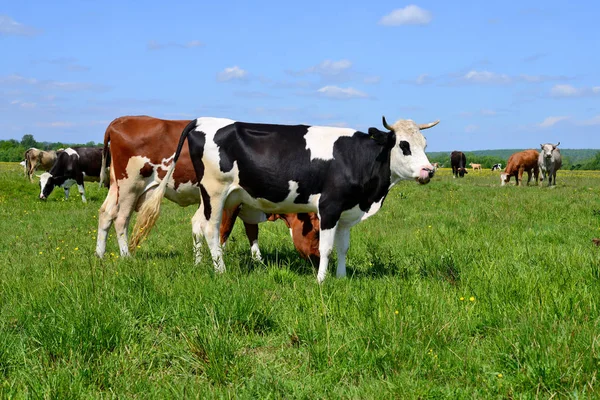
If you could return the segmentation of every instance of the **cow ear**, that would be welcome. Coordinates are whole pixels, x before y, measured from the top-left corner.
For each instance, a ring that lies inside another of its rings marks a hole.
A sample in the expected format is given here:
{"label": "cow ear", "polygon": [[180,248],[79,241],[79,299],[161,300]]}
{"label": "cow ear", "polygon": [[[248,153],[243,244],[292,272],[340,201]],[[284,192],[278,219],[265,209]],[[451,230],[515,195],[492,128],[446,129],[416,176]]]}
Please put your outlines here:
{"label": "cow ear", "polygon": [[540,148],[543,149],[544,145],[542,144],[540,144]]}
{"label": "cow ear", "polygon": [[[371,127],[368,131],[369,137],[374,140],[377,144],[384,145],[388,144],[389,140],[390,134],[390,132],[384,132],[377,129],[378,128]],[[391,134],[393,134],[392,130]]]}

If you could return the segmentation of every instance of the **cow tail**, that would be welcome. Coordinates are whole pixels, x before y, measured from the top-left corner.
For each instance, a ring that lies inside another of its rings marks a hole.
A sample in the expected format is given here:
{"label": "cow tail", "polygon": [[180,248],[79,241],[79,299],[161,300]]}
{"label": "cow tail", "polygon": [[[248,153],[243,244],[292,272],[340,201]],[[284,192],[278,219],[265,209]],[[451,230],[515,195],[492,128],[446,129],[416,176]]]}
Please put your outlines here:
{"label": "cow tail", "polygon": [[146,238],[158,219],[160,212],[161,201],[165,194],[167,185],[173,174],[176,164],[181,152],[184,143],[189,133],[196,128],[196,120],[192,120],[184,129],[179,140],[178,146],[173,158],[173,161],[159,185],[148,199],[143,204],[139,212],[133,232],[133,236],[129,245],[130,251],[134,252],[142,241]]}
{"label": "cow tail", "polygon": [[24,173],[26,177],[28,177],[31,182],[32,180],[32,178],[30,172],[30,165],[29,154],[31,149],[26,150],[26,151],[24,155],[25,161],[25,169]]}
{"label": "cow tail", "polygon": [[102,154],[102,160],[100,173],[99,184],[99,189],[104,185],[108,187],[109,185],[108,179],[106,172],[107,168],[109,167],[108,162],[108,157],[110,137],[110,133],[112,122],[107,128],[105,133]]}

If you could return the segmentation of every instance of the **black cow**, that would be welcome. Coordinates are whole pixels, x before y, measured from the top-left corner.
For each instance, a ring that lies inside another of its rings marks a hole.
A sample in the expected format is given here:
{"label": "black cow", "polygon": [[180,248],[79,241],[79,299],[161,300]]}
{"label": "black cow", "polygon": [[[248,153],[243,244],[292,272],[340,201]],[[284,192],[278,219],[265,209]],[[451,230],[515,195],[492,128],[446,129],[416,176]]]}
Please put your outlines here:
{"label": "black cow", "polygon": [[140,210],[134,232],[135,236],[146,234],[158,217],[160,204],[186,139],[189,144],[190,154],[200,188],[201,204],[192,221],[196,262],[201,260],[201,238],[205,238],[210,249],[216,273],[225,271],[219,237],[219,230],[223,208],[241,204],[246,216],[254,212],[259,219],[265,213],[279,213],[318,212],[320,219],[320,260],[317,278],[320,283],[325,279],[330,254],[335,244],[338,255],[337,275],[341,277],[346,275],[346,259],[351,227],[379,210],[390,188],[400,180],[413,180],[427,184],[435,172],[425,153],[426,141],[420,130],[435,126],[437,122],[419,125],[410,120],[400,120],[391,126],[383,118],[384,132],[372,127],[365,133],[347,128],[295,125],[252,124],[217,118],[197,118],[184,129],[171,165],[160,185]]}
{"label": "black cow", "polygon": [[453,151],[450,158],[452,171],[454,178],[459,176],[462,178],[466,174],[468,174],[468,172],[465,167],[466,167],[466,157],[464,153],[459,151]]}
{"label": "black cow", "polygon": [[[73,184],[77,184],[84,203],[86,202],[84,187],[84,181],[99,181],[100,174],[102,167],[102,149],[94,147],[77,147],[73,148],[69,148],[57,154],[57,158],[50,171],[45,173],[40,176],[40,192],[39,199],[46,200],[56,186],[64,188],[66,198],[68,199],[69,195],[69,189]],[[110,164],[110,154],[106,165]]]}

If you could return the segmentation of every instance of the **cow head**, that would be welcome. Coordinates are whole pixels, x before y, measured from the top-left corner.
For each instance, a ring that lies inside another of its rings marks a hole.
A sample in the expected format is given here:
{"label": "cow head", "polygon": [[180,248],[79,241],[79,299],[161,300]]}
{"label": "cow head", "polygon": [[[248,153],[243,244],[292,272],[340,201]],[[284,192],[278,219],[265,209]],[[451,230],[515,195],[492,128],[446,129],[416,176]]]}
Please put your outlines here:
{"label": "cow head", "polygon": [[559,141],[556,145],[548,143],[546,144],[540,144],[542,157],[546,159],[552,159],[553,157],[553,153],[557,148],[560,144],[560,142]]}
{"label": "cow head", "polygon": [[466,168],[460,167],[458,169],[458,173],[461,178],[464,177],[465,174],[468,174],[468,170]]}
{"label": "cow head", "polygon": [[399,180],[415,179],[419,183],[424,184],[428,183],[434,174],[434,170],[425,153],[426,144],[426,140],[420,131],[432,127],[438,124],[439,120],[431,123],[418,125],[411,120],[399,120],[391,126],[387,123],[384,116],[382,120],[384,127],[394,134],[391,143],[392,147],[390,156],[392,176]]}
{"label": "cow head", "polygon": [[503,186],[510,181],[510,175],[508,173],[504,172],[500,174],[501,182],[501,186]]}
{"label": "cow head", "polygon": [[56,184],[55,179],[50,173],[46,172],[41,175],[38,175],[40,182],[40,194],[39,196],[40,200],[46,200],[53,190]]}

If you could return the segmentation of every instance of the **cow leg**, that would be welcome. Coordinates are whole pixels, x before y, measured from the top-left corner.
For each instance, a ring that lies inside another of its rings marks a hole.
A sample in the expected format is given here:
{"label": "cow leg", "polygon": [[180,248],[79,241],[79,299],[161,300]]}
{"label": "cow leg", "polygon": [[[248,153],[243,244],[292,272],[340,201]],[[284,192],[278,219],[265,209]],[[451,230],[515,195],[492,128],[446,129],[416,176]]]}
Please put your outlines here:
{"label": "cow leg", "polygon": [[102,258],[105,253],[108,231],[117,215],[118,211],[118,188],[116,184],[112,184],[110,188],[107,196],[99,211],[98,224],[96,255],[101,258]]}
{"label": "cow leg", "polygon": [[201,250],[202,244],[203,235],[204,227],[206,224],[206,220],[204,216],[204,208],[201,203],[198,209],[192,218],[192,227],[193,249],[195,261],[195,264],[200,264],[202,260]]}
{"label": "cow leg", "polygon": [[118,197],[117,196],[118,207],[115,213],[114,223],[121,256],[125,257],[130,255],[128,241],[128,228],[132,214],[135,209],[140,197],[139,192],[132,187],[129,191],[119,190]]}
{"label": "cow leg", "polygon": [[192,230],[194,242],[194,253],[196,264],[198,264],[202,261],[201,250],[201,237],[204,236],[212,256],[215,272],[220,273],[225,272],[225,267],[222,256],[222,247],[220,243],[220,227],[224,205],[224,199],[221,192],[211,193],[207,193],[206,186],[213,187],[218,186],[218,184],[207,184],[204,181],[201,188],[201,193],[202,201],[192,220]]}
{"label": "cow leg", "polygon": [[65,193],[65,198],[68,200],[70,192],[70,189],[74,182],[73,180],[68,180],[64,182],[63,189]]}
{"label": "cow leg", "polygon": [[347,252],[349,248],[350,238],[350,228],[348,227],[338,226],[335,236],[335,245],[337,253],[338,259],[338,263],[336,275],[339,279],[346,276],[346,258]]}
{"label": "cow leg", "polygon": [[263,211],[243,205],[239,214],[240,219],[244,222],[245,229],[251,248],[251,255],[254,260],[259,261],[263,261],[259,247],[258,238],[258,224],[267,220],[267,216]]}
{"label": "cow leg", "polygon": [[244,222],[245,231],[251,247],[251,255],[254,260],[258,261],[262,261],[262,257],[258,243],[258,225]]}
{"label": "cow leg", "polygon": [[80,185],[80,183],[77,184],[79,193],[80,193],[83,204],[87,202],[85,195],[84,186],[83,181]]}

